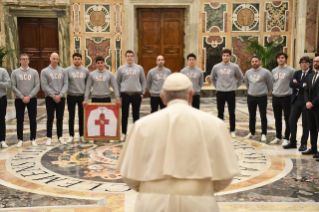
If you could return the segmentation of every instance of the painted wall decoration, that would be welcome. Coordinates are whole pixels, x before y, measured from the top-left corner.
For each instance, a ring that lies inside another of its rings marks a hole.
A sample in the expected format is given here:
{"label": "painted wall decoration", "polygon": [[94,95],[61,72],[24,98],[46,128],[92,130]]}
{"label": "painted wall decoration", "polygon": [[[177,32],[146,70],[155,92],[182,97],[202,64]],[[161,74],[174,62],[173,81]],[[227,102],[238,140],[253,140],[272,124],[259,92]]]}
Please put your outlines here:
{"label": "painted wall decoration", "polygon": [[98,37],[93,37],[89,38],[85,38],[85,65],[89,70],[90,72],[95,70],[96,69],[96,65],[95,60],[97,56],[101,56],[106,59],[105,60],[107,70],[112,70],[111,67],[112,64],[111,59],[112,59],[111,54],[111,47],[110,43],[111,39],[110,38]]}
{"label": "painted wall decoration", "polygon": [[74,32],[75,34],[79,34],[80,32],[80,5],[78,3],[74,3],[73,6],[73,24]]}
{"label": "painted wall decoration", "polygon": [[279,42],[284,44],[283,52],[288,53],[287,44],[287,39],[288,39],[286,35],[274,35],[270,36],[270,35],[268,36],[264,36],[264,46],[265,46],[270,42],[276,40],[280,41]]}
{"label": "painted wall decoration", "polygon": [[85,9],[85,15],[84,19],[85,23],[85,32],[88,33],[110,33],[110,5],[108,4],[102,4],[96,5],[90,4],[86,4],[84,5]]}
{"label": "painted wall decoration", "polygon": [[222,51],[226,46],[226,37],[216,36],[205,36],[207,37],[203,37],[203,47],[202,52],[203,56],[202,65],[203,68],[205,81],[207,82],[207,77],[209,77],[213,66],[222,61]]}
{"label": "painted wall decoration", "polygon": [[81,53],[81,37],[74,37],[74,44],[75,48],[74,49],[74,53]]}
{"label": "painted wall decoration", "polygon": [[121,4],[114,4],[115,11],[114,12],[115,29],[115,31],[116,34],[121,34],[122,32],[122,17],[121,19],[122,14],[121,12],[122,8]]}
{"label": "painted wall decoration", "polygon": [[318,4],[319,4],[318,0],[307,0],[307,7],[306,20],[305,47],[304,52],[307,53],[311,53],[316,52],[316,40],[317,36],[318,36],[316,32],[317,22],[317,18]]}
{"label": "painted wall decoration", "polygon": [[227,4],[225,3],[206,3],[204,4],[203,23],[203,32],[226,32],[227,30]]}
{"label": "painted wall decoration", "polygon": [[115,55],[116,53],[115,58],[115,71],[117,71],[117,70],[122,64],[122,45],[121,38],[116,38],[115,41],[115,46],[116,50]]}
{"label": "painted wall decoration", "polygon": [[239,36],[235,37],[232,37],[232,53],[233,51],[232,58],[232,62],[236,63],[241,69],[243,73],[244,74],[247,70],[251,68],[249,64],[245,63],[248,61],[249,61],[252,55],[251,54],[246,52],[245,49],[248,45],[247,41],[250,40],[258,40],[259,37],[255,36]]}
{"label": "painted wall decoration", "polygon": [[288,31],[288,23],[289,17],[288,19],[289,13],[289,2],[287,1],[282,1],[284,2],[279,1],[276,1],[272,2],[266,2],[265,5],[265,27],[267,32],[286,31]]}
{"label": "painted wall decoration", "polygon": [[240,4],[236,3],[232,3],[232,31],[235,32],[240,32],[251,31],[249,32],[255,31],[259,31],[260,21],[260,11],[259,13],[260,8],[260,4],[258,3],[250,3],[252,4],[246,3]]}

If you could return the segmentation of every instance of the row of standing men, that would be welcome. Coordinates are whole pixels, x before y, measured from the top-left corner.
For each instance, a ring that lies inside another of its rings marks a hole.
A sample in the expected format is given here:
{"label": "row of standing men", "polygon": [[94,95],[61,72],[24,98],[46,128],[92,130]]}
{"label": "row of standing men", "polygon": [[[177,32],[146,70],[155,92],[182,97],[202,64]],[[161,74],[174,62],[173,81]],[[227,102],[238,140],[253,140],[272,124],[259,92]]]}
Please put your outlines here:
{"label": "row of standing men", "polygon": [[[256,116],[257,106],[259,107],[262,127],[262,134],[261,141],[266,142],[267,126],[266,110],[267,106],[267,95],[272,91],[272,102],[275,119],[276,131],[276,138],[269,143],[274,144],[282,143],[284,148],[296,148],[296,142],[297,121],[302,113],[303,134],[299,151],[307,151],[307,142],[310,128],[311,143],[312,148],[303,154],[314,154],[314,157],[319,157],[317,150],[317,128],[319,121],[318,103],[316,73],[310,67],[311,61],[307,56],[300,59],[301,70],[297,71],[285,64],[288,57],[284,52],[276,55],[278,66],[270,72],[260,66],[260,58],[254,55],[251,59],[252,69],[248,70],[244,77],[238,65],[230,62],[231,50],[225,49],[222,52],[222,62],[214,66],[211,72],[210,79],[217,91],[217,101],[218,117],[224,120],[224,110],[226,102],[228,106],[231,137],[235,137],[235,92],[244,80],[248,91],[247,101],[250,119],[249,124],[250,133],[245,138],[251,138],[255,133]],[[112,86],[116,99],[116,104],[122,107],[122,133],[121,140],[125,139],[130,104],[132,104],[133,122],[139,119],[139,113],[141,102],[147,87],[151,95],[151,113],[165,107],[160,97],[160,93],[164,81],[171,71],[164,66],[165,62],[164,57],[160,55],[156,60],[157,66],[149,71],[146,81],[143,68],[134,63],[135,56],[133,51],[128,50],[125,54],[126,64],[118,69],[116,79],[112,73],[105,68],[104,58],[96,57],[97,70],[89,73],[88,69],[82,66],[82,55],[77,53],[73,54],[73,65],[64,70],[58,66],[59,60],[59,54],[53,53],[50,58],[50,65],[41,72],[41,84],[46,96],[47,120],[47,145],[51,145],[52,139],[52,128],[55,110],[57,119],[57,132],[58,140],[63,144],[68,143],[62,139],[63,117],[65,105],[65,93],[68,92],[67,101],[69,113],[69,137],[68,142],[74,141],[74,126],[75,108],[78,104],[79,128],[80,140],[84,141],[83,136],[83,107],[86,107],[91,92],[92,94],[92,102],[111,102],[110,94],[111,94],[110,86]],[[20,57],[21,67],[13,71],[10,79],[6,70],[0,69],[0,100],[1,108],[6,108],[7,101],[6,96],[6,88],[11,87],[16,96],[15,100],[17,124],[18,147],[23,145],[23,126],[25,107],[27,107],[30,121],[30,138],[32,145],[36,145],[36,125],[37,103],[36,95],[40,88],[40,81],[37,71],[29,67],[29,56],[23,53]],[[200,109],[200,91],[203,85],[204,79],[203,71],[196,67],[196,55],[190,53],[187,57],[188,66],[180,71],[192,81],[194,92],[192,106]],[[5,116],[6,110],[1,110],[0,115],[0,140],[3,147],[7,147],[5,140]],[[282,138],[282,112],[283,110],[286,127],[284,140]],[[315,70],[319,69],[318,58],[313,61]],[[307,80],[310,75],[312,80],[308,84]]]}

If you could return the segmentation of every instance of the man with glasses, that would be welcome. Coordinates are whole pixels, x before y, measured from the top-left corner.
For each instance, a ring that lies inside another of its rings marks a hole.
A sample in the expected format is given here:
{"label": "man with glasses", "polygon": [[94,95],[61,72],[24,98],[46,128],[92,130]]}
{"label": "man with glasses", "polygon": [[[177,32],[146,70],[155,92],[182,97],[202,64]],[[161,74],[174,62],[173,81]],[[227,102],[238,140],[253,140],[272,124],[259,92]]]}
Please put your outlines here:
{"label": "man with glasses", "polygon": [[291,97],[291,110],[289,120],[291,131],[291,135],[290,142],[282,147],[285,149],[296,148],[297,146],[296,133],[297,135],[297,124],[301,114],[302,114],[302,122],[303,132],[301,140],[301,144],[298,151],[303,151],[307,150],[307,142],[309,135],[309,129],[307,115],[307,110],[305,101],[304,96],[304,88],[306,87],[308,78],[314,71],[309,68],[311,62],[309,57],[305,56],[300,59],[299,63],[301,67],[301,70],[295,72],[289,86],[294,90]]}
{"label": "man with glasses", "polygon": [[4,68],[0,68],[0,111],[0,137],[1,147],[3,148],[7,148],[8,146],[5,140],[6,136],[6,125],[5,121],[7,105],[7,88],[10,88],[11,86],[10,78],[8,72]]}
{"label": "man with glasses", "polygon": [[151,102],[150,100],[151,108],[151,113],[158,111],[159,106],[161,110],[162,109],[166,107],[163,103],[160,97],[160,93],[165,79],[171,74],[171,70],[164,67],[165,61],[163,56],[159,55],[156,60],[157,66],[149,71],[147,77],[147,88],[148,88],[151,95]]}
{"label": "man with glasses", "polygon": [[15,103],[16,110],[17,128],[17,132],[18,142],[17,147],[21,147],[23,144],[23,138],[24,118],[25,108],[27,107],[30,125],[30,138],[32,146],[38,146],[35,140],[36,138],[37,120],[36,122],[37,112],[37,100],[36,96],[40,88],[40,84],[39,75],[36,70],[29,67],[29,56],[26,54],[20,54],[20,64],[21,64],[20,68],[14,70],[11,75],[12,89],[16,96]]}
{"label": "man with glasses", "polygon": [[317,56],[314,60],[314,66],[315,72],[308,76],[307,83],[306,81],[307,84],[304,91],[304,96],[306,104],[307,111],[308,125],[309,123],[310,136],[311,148],[304,152],[301,153],[304,155],[314,155],[313,157],[318,159],[319,155],[317,149],[318,127],[319,129],[319,106],[318,97],[319,91],[318,93],[319,84],[318,75],[319,77],[318,71],[319,73],[319,56]]}

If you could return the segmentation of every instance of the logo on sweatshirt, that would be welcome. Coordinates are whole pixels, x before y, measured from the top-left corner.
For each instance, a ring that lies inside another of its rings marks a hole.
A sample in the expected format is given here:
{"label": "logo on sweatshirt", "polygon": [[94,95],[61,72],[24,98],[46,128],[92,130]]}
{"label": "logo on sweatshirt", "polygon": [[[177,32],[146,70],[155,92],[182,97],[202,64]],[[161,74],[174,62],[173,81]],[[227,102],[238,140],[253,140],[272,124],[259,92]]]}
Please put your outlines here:
{"label": "logo on sweatshirt", "polygon": [[61,79],[62,78],[62,74],[60,73],[53,73],[55,74],[50,74],[51,79],[53,80],[57,79]]}
{"label": "logo on sweatshirt", "polygon": [[251,82],[258,82],[260,78],[260,75],[259,75],[253,74],[255,75],[251,75],[249,78]]}
{"label": "logo on sweatshirt", "polygon": [[165,74],[156,74],[156,79],[159,80],[165,80],[167,77],[167,75]]}
{"label": "logo on sweatshirt", "polygon": [[30,74],[21,74],[20,73],[19,78],[21,81],[26,81],[24,80],[30,81],[32,77]]}
{"label": "logo on sweatshirt", "polygon": [[84,76],[84,74],[79,72],[74,73],[73,71],[72,76],[74,78],[83,78]]}
{"label": "logo on sweatshirt", "polygon": [[187,73],[186,76],[191,79],[191,78],[196,79],[197,77],[197,73],[191,72],[192,73]]}
{"label": "logo on sweatshirt", "polygon": [[106,76],[99,75],[101,76],[95,76],[95,81],[106,81],[107,76],[106,78]]}
{"label": "logo on sweatshirt", "polygon": [[274,75],[274,78],[275,80],[280,79],[284,79],[285,77],[285,73],[278,73]]}
{"label": "logo on sweatshirt", "polygon": [[125,71],[125,75],[136,75],[137,71],[134,69],[129,69]]}
{"label": "logo on sweatshirt", "polygon": [[221,74],[225,75],[225,74],[229,75],[230,73],[230,69],[220,69],[219,72]]}

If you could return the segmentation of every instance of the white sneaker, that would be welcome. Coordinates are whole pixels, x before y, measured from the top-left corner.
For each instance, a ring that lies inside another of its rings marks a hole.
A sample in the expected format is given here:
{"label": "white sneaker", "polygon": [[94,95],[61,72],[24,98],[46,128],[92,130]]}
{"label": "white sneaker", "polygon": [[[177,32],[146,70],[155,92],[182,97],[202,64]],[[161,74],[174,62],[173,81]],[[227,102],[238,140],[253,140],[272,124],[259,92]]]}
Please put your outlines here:
{"label": "white sneaker", "polygon": [[47,138],[46,144],[47,146],[51,146],[52,144],[52,139],[51,138]]}
{"label": "white sneaker", "polygon": [[38,146],[35,140],[32,140],[31,143],[32,146]]}
{"label": "white sneaker", "polygon": [[85,141],[83,136],[81,136],[79,140],[81,142],[87,142]]}
{"label": "white sneaker", "polygon": [[288,144],[290,142],[286,139],[282,139],[282,146],[284,146]]}
{"label": "white sneaker", "polygon": [[120,142],[121,141],[125,141],[126,137],[126,135],[122,133],[121,136]]}
{"label": "white sneaker", "polygon": [[61,144],[67,144],[66,140],[65,142],[64,140],[61,136],[58,140]]}
{"label": "white sneaker", "polygon": [[266,135],[264,134],[262,134],[261,138],[261,142],[266,142]]}
{"label": "white sneaker", "polygon": [[235,138],[236,136],[235,131],[234,131],[230,133],[232,138]]}
{"label": "white sneaker", "polygon": [[276,138],[274,140],[269,143],[272,144],[279,144],[281,140],[282,139]]}
{"label": "white sneaker", "polygon": [[23,141],[19,140],[18,144],[17,145],[18,148],[22,147],[23,143]]}
{"label": "white sneaker", "polygon": [[89,143],[94,143],[94,140],[90,140]]}
{"label": "white sneaker", "polygon": [[250,132],[248,135],[243,138],[248,139],[249,139],[253,137],[253,136]]}
{"label": "white sneaker", "polygon": [[8,148],[8,146],[5,141],[1,141],[1,144],[2,148]]}
{"label": "white sneaker", "polygon": [[68,143],[72,143],[74,141],[74,137],[70,136],[67,142]]}
{"label": "white sneaker", "polygon": [[116,141],[114,140],[109,140],[110,143],[114,143]]}

